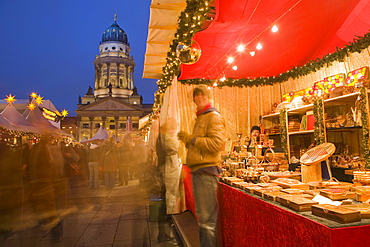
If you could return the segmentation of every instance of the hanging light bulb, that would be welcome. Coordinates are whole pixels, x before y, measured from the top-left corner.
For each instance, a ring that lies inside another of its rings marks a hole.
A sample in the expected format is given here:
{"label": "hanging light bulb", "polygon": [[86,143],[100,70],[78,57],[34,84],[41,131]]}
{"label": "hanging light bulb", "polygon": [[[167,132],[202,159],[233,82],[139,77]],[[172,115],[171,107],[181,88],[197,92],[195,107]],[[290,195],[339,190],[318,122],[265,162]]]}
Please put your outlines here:
{"label": "hanging light bulb", "polygon": [[277,26],[275,25],[277,24],[274,24],[271,29],[272,32],[277,32],[279,30]]}
{"label": "hanging light bulb", "polygon": [[226,77],[223,77],[219,80],[222,82],[224,82],[226,79]]}
{"label": "hanging light bulb", "polygon": [[217,82],[214,82],[213,86],[215,87],[218,86]]}
{"label": "hanging light bulb", "polygon": [[228,57],[228,63],[232,63],[234,60],[234,58],[232,57]]}
{"label": "hanging light bulb", "polygon": [[257,50],[261,50],[262,48],[262,44],[260,43],[258,43],[256,47]]}
{"label": "hanging light bulb", "polygon": [[232,67],[233,70],[237,70],[238,68],[236,65]]}
{"label": "hanging light bulb", "polygon": [[255,51],[250,51],[252,52],[249,52],[252,57],[255,55]]}
{"label": "hanging light bulb", "polygon": [[244,45],[239,45],[237,49],[237,51],[242,52],[240,51],[244,51],[245,47]]}

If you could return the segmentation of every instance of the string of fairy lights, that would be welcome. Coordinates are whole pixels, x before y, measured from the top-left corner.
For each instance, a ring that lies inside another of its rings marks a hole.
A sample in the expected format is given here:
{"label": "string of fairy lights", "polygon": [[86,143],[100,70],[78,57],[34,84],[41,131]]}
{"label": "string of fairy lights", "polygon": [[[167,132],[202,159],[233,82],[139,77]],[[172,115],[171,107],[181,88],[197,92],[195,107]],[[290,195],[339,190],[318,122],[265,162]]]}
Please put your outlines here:
{"label": "string of fairy lights", "polygon": [[[44,107],[39,106],[44,102],[44,98],[36,93],[32,92],[29,96],[29,102],[27,105],[28,110],[33,111],[38,107],[45,118],[52,121],[59,121],[68,115],[68,111],[64,109],[60,112],[57,110],[53,111]],[[0,133],[15,137],[15,138],[23,136],[28,136],[31,138],[40,138],[42,134],[32,132],[28,130],[24,130],[15,124],[9,123],[12,124],[12,127],[6,126],[0,126]],[[8,105],[13,105],[17,100],[14,95],[10,94],[4,99]],[[65,136],[64,135],[63,140],[68,140],[72,138]]]}
{"label": "string of fairy lights", "polygon": [[[263,30],[248,41],[243,43],[240,39],[236,40],[234,45],[230,49],[230,53],[225,55],[222,59],[216,61],[213,67],[220,68],[216,64],[226,62],[227,65],[223,71],[218,72],[220,78],[216,80],[198,78],[194,79],[180,80],[181,83],[191,85],[205,84],[210,86],[225,87],[248,87],[270,85],[301,77],[317,71],[326,66],[330,66],[335,61],[343,62],[345,58],[351,53],[360,52],[370,46],[370,32],[362,36],[356,36],[352,42],[350,42],[342,48],[337,48],[336,52],[324,55],[322,58],[309,61],[304,66],[297,66],[288,71],[276,76],[264,77],[259,77],[251,79],[234,79],[225,77],[225,70],[229,69],[237,70],[238,68],[235,62],[238,55],[243,53],[247,50],[251,57],[258,55],[258,51],[263,49],[263,44],[260,40],[264,33],[268,31],[274,32],[278,32],[280,28],[278,24],[279,20],[287,14],[303,0],[298,0],[292,6],[278,16],[275,20],[271,21],[266,19],[270,24]],[[177,56],[176,50],[179,44],[184,44],[190,47],[193,43],[193,39],[194,34],[202,30],[202,24],[206,21],[211,21],[215,8],[210,5],[210,1],[192,0],[187,0],[186,8],[181,13],[178,20],[178,28],[171,43],[167,54],[166,63],[162,70],[162,77],[157,81],[158,89],[154,94],[153,112],[149,115],[149,120],[145,127],[150,127],[152,120],[157,118],[160,111],[163,95],[167,87],[170,86],[174,77],[179,74],[181,62]],[[258,40],[258,42],[253,49],[246,49],[248,45]],[[236,56],[230,56],[231,51],[238,51]],[[253,14],[258,7],[259,1],[252,12],[249,21]],[[242,37],[242,33],[238,36]],[[248,28],[248,21],[246,24]]]}
{"label": "string of fairy lights", "polygon": [[[277,15],[276,19],[271,21],[266,18],[266,22],[271,23],[265,28],[247,40],[244,40],[243,36],[244,36],[246,32],[255,33],[255,31],[251,30],[250,23],[258,8],[261,0],[255,5],[255,6],[248,19],[244,26],[247,27],[242,29],[235,41],[234,45],[230,47],[223,57],[217,61],[212,61],[212,67],[208,68],[205,75],[200,76],[203,78],[211,78],[211,72],[217,68],[221,68],[218,78],[221,78],[213,83],[213,87],[218,85],[217,81],[223,82],[227,79],[225,76],[230,69],[234,70],[238,70],[237,61],[239,56],[244,56],[246,50],[250,56],[253,57],[260,51],[264,48],[262,38],[266,32],[270,31],[273,33],[277,33],[279,30],[277,23],[288,13],[292,11],[302,0],[297,1],[290,7],[282,13]],[[249,48],[252,44],[258,42],[254,47]],[[224,65],[226,60],[226,66]]]}

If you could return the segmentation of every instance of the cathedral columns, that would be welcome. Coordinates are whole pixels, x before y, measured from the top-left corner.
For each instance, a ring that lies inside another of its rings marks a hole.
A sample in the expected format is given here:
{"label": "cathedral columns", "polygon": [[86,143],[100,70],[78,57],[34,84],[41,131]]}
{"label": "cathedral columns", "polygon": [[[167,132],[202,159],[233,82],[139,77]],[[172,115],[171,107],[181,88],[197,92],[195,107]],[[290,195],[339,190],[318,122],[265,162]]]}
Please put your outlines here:
{"label": "cathedral columns", "polygon": [[128,65],[125,65],[125,70],[124,83],[123,88],[128,88],[128,82],[129,84],[128,75]]}
{"label": "cathedral columns", "polygon": [[98,78],[97,76],[98,83],[97,81],[98,85],[98,88],[101,88],[102,86],[101,78],[102,74],[101,75],[102,71],[102,65],[100,64],[98,64]]}
{"label": "cathedral columns", "polygon": [[130,85],[129,83],[129,89],[133,89],[134,88],[133,83],[133,69],[130,65],[129,74],[129,81]]}
{"label": "cathedral columns", "polygon": [[121,87],[119,77],[120,79],[120,63],[116,63],[116,71],[117,69],[116,78],[116,82],[117,86]]}
{"label": "cathedral columns", "polygon": [[104,86],[108,86],[110,83],[110,63],[108,63],[110,62],[106,63],[107,67],[107,85]]}

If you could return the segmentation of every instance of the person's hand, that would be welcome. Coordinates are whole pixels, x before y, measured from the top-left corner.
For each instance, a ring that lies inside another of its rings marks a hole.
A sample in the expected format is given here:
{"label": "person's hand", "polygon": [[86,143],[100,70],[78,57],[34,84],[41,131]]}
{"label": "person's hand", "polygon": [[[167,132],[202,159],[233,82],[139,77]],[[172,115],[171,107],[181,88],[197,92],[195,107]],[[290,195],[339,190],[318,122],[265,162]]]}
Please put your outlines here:
{"label": "person's hand", "polygon": [[191,137],[191,135],[188,135],[190,134],[184,131],[180,131],[178,134],[178,139],[186,144],[187,143],[190,141]]}

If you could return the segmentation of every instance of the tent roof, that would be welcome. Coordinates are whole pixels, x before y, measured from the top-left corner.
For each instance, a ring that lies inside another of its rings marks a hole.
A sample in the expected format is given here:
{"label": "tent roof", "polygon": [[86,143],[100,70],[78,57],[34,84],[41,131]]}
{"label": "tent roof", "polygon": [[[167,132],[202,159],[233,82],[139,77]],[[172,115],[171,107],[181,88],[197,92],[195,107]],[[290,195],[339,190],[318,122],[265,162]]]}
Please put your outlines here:
{"label": "tent roof", "polygon": [[8,104],[6,108],[1,112],[1,116],[11,124],[8,127],[8,129],[21,131],[28,132],[32,132],[37,133],[37,132],[34,126],[23,117],[12,104]]}
{"label": "tent roof", "polygon": [[186,7],[186,0],[152,0],[152,3],[150,7],[150,18],[144,65],[143,78],[159,79],[162,73],[162,67],[164,67],[166,63],[167,52],[169,51],[169,46],[174,38],[174,34],[177,29],[177,21],[180,14]]}
{"label": "tent roof", "polygon": [[[194,39],[200,46],[202,54],[198,62],[191,65],[182,64],[180,79],[194,79],[198,78],[211,79],[218,79],[223,77],[236,79],[277,76],[297,66],[302,66],[311,60],[319,58],[326,54],[335,52],[337,48],[342,48],[357,36],[361,36],[369,32],[370,22],[370,0],[357,0],[345,1],[329,0],[323,1],[301,0],[282,0],[278,1],[270,0],[216,0],[216,14],[215,18],[208,28],[195,34]],[[167,39],[169,45],[173,38],[158,33],[157,37],[148,35],[148,43]],[[151,12],[150,23],[163,18],[158,13]],[[147,48],[146,57],[153,55],[157,51],[148,45]],[[237,52],[238,45],[245,45],[245,52]],[[272,32],[271,27],[276,24],[278,32]],[[233,63],[227,63],[229,57],[235,58]],[[259,42],[262,46],[261,50],[255,49]],[[155,31],[149,26],[149,34]],[[251,51],[255,52],[254,56],[249,55]],[[157,70],[159,70],[164,66],[158,65]],[[237,66],[237,70],[233,70],[232,66]],[[145,71],[150,68],[145,64]]]}
{"label": "tent roof", "polygon": [[92,138],[87,140],[81,141],[81,143],[86,142],[90,142],[96,140],[96,141],[99,140],[107,140],[109,136],[108,137],[108,133],[101,125],[99,129],[97,132]]}

